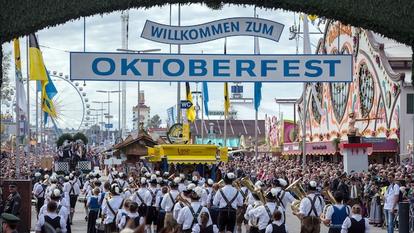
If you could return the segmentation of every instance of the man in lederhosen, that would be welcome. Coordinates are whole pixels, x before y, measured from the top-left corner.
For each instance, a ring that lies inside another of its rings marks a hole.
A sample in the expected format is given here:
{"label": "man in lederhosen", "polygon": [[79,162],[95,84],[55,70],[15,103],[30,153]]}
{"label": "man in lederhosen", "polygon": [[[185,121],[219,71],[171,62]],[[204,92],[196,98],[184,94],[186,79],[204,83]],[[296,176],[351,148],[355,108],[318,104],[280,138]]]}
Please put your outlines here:
{"label": "man in lederhosen", "polygon": [[175,205],[177,201],[176,202],[177,197],[179,194],[178,187],[178,183],[182,180],[178,177],[176,177],[170,184],[170,191],[166,194],[164,196],[161,203],[161,208],[165,210],[166,214],[165,215],[164,222],[164,226],[172,225],[175,221],[174,221],[172,212]]}
{"label": "man in lederhosen", "polygon": [[236,213],[236,217],[237,233],[241,233],[242,231],[242,223],[247,224],[247,220],[244,217],[244,216],[246,212],[248,198],[250,195],[250,193],[246,186],[245,188],[244,186],[242,187],[241,187],[239,191],[243,198],[243,205],[239,208],[237,209]]}
{"label": "man in lederhosen", "polygon": [[233,232],[235,227],[236,219],[236,209],[243,205],[243,198],[236,188],[232,186],[232,182],[234,181],[235,177],[235,173],[227,173],[224,177],[224,181],[225,185],[223,188],[219,189],[215,196],[213,200],[213,205],[218,205],[219,209],[219,215],[218,220],[219,232]]}
{"label": "man in lederhosen", "polygon": [[149,194],[150,192],[151,200],[150,205],[148,205],[146,223],[148,229],[151,229],[151,225],[154,225],[154,232],[158,231],[157,230],[157,222],[158,212],[157,207],[159,206],[159,202],[161,197],[161,192],[157,187],[157,179],[156,175],[152,175],[149,184],[150,182],[150,187],[148,188]]}
{"label": "man in lederhosen", "polygon": [[46,181],[44,182],[43,183],[40,179],[39,183],[35,183],[38,184],[34,187],[33,191],[33,195],[36,197],[37,201],[36,206],[37,215],[39,215],[40,208],[44,205],[45,200],[45,196],[47,187]]}
{"label": "man in lederhosen", "polygon": [[130,196],[130,199],[138,204],[138,212],[140,216],[147,217],[148,209],[149,206],[151,206],[151,202],[152,198],[150,193],[147,188],[147,180],[145,177],[141,177],[139,187],[137,191],[134,194]]}
{"label": "man in lederhosen", "polygon": [[70,204],[70,223],[72,223],[72,221],[75,210],[77,200],[80,193],[80,188],[78,183],[73,173],[72,172],[69,176],[69,181],[64,183],[63,192],[67,195],[69,196]]}
{"label": "man in lederhosen", "polygon": [[299,213],[295,213],[301,220],[301,233],[320,233],[320,225],[321,221],[320,216],[322,212],[325,205],[324,199],[321,195],[317,194],[317,185],[316,181],[310,181],[308,187],[308,195],[304,198],[301,201],[299,209]]}

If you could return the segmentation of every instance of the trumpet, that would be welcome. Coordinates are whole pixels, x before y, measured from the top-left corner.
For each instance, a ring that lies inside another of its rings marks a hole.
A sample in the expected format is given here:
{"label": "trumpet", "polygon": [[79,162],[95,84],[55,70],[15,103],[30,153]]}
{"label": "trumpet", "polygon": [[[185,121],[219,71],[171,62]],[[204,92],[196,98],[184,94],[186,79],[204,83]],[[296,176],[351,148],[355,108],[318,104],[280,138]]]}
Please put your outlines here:
{"label": "trumpet", "polygon": [[299,199],[292,202],[291,207],[292,211],[294,214],[299,212],[299,210],[300,200],[301,200],[306,197],[306,193],[300,183],[301,178],[300,178],[296,180],[286,188],[286,191],[289,191],[295,194]]}
{"label": "trumpet", "polygon": [[192,205],[191,204],[188,200],[181,196],[181,194],[179,194],[176,198],[176,202],[181,202],[185,205],[188,206]]}
{"label": "trumpet", "polygon": [[224,180],[222,179],[217,183],[221,189],[223,187],[225,186]]}

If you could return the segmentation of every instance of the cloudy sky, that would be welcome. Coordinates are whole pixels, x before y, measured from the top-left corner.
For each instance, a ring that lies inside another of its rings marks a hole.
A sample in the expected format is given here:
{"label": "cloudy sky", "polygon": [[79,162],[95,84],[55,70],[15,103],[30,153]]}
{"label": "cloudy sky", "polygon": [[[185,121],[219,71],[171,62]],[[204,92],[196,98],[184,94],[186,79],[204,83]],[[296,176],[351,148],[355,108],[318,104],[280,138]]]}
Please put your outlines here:
{"label": "cloudy sky", "polygon": [[[65,75],[69,75],[69,51],[83,51],[83,19],[68,22],[62,25],[42,30],[37,33],[39,41],[47,69]],[[86,51],[112,52],[121,47],[121,12],[114,12],[110,14],[98,15],[86,18]],[[169,45],[149,41],[139,37],[146,20],[150,20],[164,24],[169,24],[169,6],[159,8],[129,10],[129,48],[134,50],[155,49],[161,49],[161,53],[169,53]],[[289,40],[289,28],[294,22],[294,13],[281,10],[274,10],[256,9],[259,17],[282,23],[285,27],[279,43],[265,39],[260,39],[260,50],[262,54],[296,54],[296,40]],[[230,17],[253,16],[253,7],[231,6],[226,6],[219,10],[213,10],[201,5],[188,5],[181,8],[181,25],[193,25]],[[151,115],[159,114],[165,123],[167,116],[166,109],[176,104],[176,83],[155,83],[143,82],[140,87],[145,93],[146,104],[151,106]],[[275,102],[273,98],[296,98],[301,95],[302,84],[270,83],[265,83],[262,90],[262,102],[260,107],[259,118],[264,119],[265,114],[278,115],[279,107]],[[60,110],[64,116],[61,125],[67,128],[79,121],[80,109],[79,103],[80,99],[70,85],[64,82],[56,82],[59,92],[58,98],[60,105]],[[118,90],[118,82],[87,82],[83,88],[89,101],[102,101],[107,99],[106,94],[97,93],[96,90]],[[224,38],[219,40],[193,45],[186,45],[181,47],[181,53],[223,53]],[[232,37],[227,39],[227,54],[253,53],[253,37]],[[223,110],[223,83],[209,84],[209,93],[210,99],[209,110]],[[132,129],[132,108],[137,102],[137,83],[127,82],[127,127]],[[254,119],[253,106],[232,106],[239,112],[238,119]],[[113,122],[116,128],[118,124],[118,95],[116,94],[111,97],[114,102],[110,105],[111,113],[114,117]],[[280,106],[285,118],[293,118],[293,106]],[[253,84],[244,84],[244,97],[253,97]],[[26,42],[25,38],[21,38],[21,42],[23,67],[26,67],[26,59],[25,52]],[[172,5],[172,24],[177,24],[177,5]],[[316,45],[320,35],[312,35],[311,44]],[[2,47],[7,52],[13,49],[9,42]],[[31,94],[32,104],[34,99],[34,85],[31,85]],[[100,108],[100,105],[90,103],[92,108]],[[302,51],[302,40],[300,40],[298,51]],[[177,46],[172,46],[172,52],[177,53]],[[184,99],[184,85],[182,85],[182,99]],[[311,32],[317,29],[311,25]],[[191,89],[197,88],[195,82]],[[27,69],[23,68],[24,77]],[[83,86],[83,82],[79,82],[79,86]],[[31,104],[33,110],[35,105]]]}

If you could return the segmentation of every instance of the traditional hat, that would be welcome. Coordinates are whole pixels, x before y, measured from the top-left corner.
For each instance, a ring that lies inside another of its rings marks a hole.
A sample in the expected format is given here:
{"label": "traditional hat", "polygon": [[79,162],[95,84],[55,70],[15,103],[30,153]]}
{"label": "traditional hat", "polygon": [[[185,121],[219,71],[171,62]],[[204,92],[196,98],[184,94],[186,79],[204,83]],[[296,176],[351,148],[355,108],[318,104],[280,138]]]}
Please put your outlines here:
{"label": "traditional hat", "polygon": [[287,181],[286,180],[282,178],[278,178],[277,180],[278,180],[280,185],[283,187],[287,186]]}
{"label": "traditional hat", "polygon": [[227,184],[233,183],[232,182],[236,177],[234,173],[230,172],[228,174],[227,172],[225,176],[224,177],[224,182]]}
{"label": "traditional hat", "polygon": [[8,213],[3,213],[1,214],[1,218],[2,218],[4,223],[11,224],[17,224],[22,220],[16,216],[12,214]]}

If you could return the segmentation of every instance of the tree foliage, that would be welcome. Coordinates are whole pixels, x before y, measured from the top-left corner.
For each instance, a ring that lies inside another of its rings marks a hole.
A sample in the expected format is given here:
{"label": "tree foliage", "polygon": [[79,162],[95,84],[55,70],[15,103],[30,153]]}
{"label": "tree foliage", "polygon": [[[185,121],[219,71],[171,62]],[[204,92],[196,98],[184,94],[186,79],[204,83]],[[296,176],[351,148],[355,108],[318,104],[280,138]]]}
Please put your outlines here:
{"label": "tree foliage", "polygon": [[62,146],[65,140],[69,140],[67,141],[72,142],[73,140],[73,138],[71,134],[67,133],[63,134],[58,138],[58,140],[56,142],[57,147],[58,147]]}
{"label": "tree foliage", "polygon": [[159,128],[162,122],[162,121],[158,114],[157,114],[153,116],[150,120],[148,124],[148,127],[151,128]]}
{"label": "tree foliage", "polygon": [[77,133],[73,136],[73,140],[76,141],[80,139],[81,140],[82,140],[85,145],[88,144],[88,138],[85,136],[86,135],[80,132],[79,132]]}

